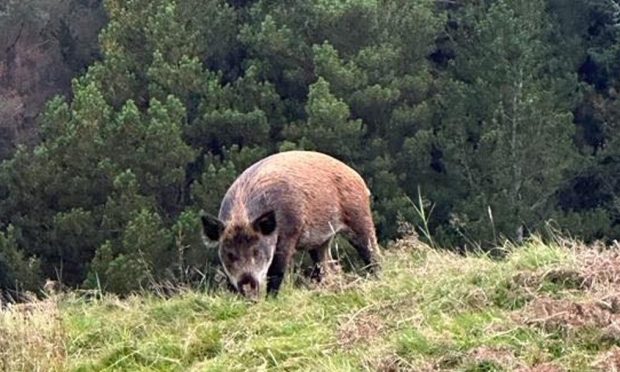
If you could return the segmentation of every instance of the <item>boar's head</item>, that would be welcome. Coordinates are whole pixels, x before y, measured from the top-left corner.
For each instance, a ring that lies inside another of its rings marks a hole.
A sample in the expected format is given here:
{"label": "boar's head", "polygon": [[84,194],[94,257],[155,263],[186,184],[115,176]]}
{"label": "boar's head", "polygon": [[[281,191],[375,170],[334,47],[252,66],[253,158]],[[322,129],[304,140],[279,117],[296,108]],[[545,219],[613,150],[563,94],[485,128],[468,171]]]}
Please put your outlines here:
{"label": "boar's head", "polygon": [[231,283],[243,296],[254,299],[258,298],[261,288],[266,280],[268,270],[273,259],[277,241],[275,212],[270,211],[249,222],[230,221],[226,224],[216,217],[205,213],[201,213],[202,226],[206,242],[218,242],[219,257],[225,271]]}

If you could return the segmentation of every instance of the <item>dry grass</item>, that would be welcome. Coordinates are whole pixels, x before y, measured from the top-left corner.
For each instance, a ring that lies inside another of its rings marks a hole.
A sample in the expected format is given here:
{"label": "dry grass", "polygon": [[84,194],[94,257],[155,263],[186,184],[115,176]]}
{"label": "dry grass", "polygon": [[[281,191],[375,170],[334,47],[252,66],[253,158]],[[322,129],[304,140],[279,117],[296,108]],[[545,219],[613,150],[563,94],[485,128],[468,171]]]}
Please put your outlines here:
{"label": "dry grass", "polygon": [[518,359],[514,354],[513,351],[506,347],[500,347],[480,346],[470,351],[468,357],[474,364],[479,365],[490,364],[500,366],[507,369],[514,370],[526,368],[523,362]]}
{"label": "dry grass", "polygon": [[0,370],[7,371],[63,371],[66,363],[67,352],[64,342],[66,338],[65,330],[57,302],[52,298],[47,300],[9,306],[5,309],[0,311]]}
{"label": "dry grass", "polygon": [[564,299],[555,299],[546,296],[534,299],[521,313],[522,319],[526,324],[542,327],[547,330],[558,330],[562,332],[575,332],[584,327],[598,328],[605,331],[609,326],[613,330],[615,325],[620,324],[620,314],[614,312],[612,307],[603,300],[590,299],[586,301],[579,301]]}
{"label": "dry grass", "polygon": [[593,365],[598,371],[616,372],[620,371],[620,347],[615,346],[609,350],[602,353],[597,358]]}
{"label": "dry grass", "polygon": [[362,344],[370,345],[380,337],[386,329],[383,319],[380,315],[370,311],[370,308],[364,308],[350,316],[345,316],[338,328],[338,343],[340,347],[347,348],[355,348]]}

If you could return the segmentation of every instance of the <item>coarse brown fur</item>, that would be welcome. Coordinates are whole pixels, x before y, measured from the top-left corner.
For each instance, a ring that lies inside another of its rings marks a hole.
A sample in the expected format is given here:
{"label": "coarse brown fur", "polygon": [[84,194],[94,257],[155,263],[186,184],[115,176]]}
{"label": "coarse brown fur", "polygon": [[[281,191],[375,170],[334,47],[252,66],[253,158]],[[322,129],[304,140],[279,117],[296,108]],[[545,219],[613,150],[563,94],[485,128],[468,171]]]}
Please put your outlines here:
{"label": "coarse brown fur", "polygon": [[307,151],[289,151],[270,156],[256,163],[243,172],[230,187],[223,199],[218,218],[203,214],[203,223],[207,237],[220,243],[219,254],[223,265],[233,285],[243,293],[248,289],[254,297],[266,271],[268,292],[277,293],[286,269],[294,253],[301,249],[308,250],[318,266],[332,259],[329,253],[329,243],[335,234],[342,233],[351,242],[369,268],[377,267],[376,256],[377,244],[370,206],[370,192],[360,175],[342,162],[324,154]]}

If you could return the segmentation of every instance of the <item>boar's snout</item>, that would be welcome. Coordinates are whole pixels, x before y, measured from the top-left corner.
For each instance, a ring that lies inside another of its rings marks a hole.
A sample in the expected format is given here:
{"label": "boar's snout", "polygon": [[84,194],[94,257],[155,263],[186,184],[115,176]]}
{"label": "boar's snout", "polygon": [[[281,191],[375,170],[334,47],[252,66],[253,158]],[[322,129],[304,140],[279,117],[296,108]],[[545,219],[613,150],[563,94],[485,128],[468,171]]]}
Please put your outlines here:
{"label": "boar's snout", "polygon": [[253,275],[249,273],[244,273],[241,277],[237,284],[237,287],[242,295],[249,298],[254,298],[254,299],[258,297],[259,288],[259,284]]}

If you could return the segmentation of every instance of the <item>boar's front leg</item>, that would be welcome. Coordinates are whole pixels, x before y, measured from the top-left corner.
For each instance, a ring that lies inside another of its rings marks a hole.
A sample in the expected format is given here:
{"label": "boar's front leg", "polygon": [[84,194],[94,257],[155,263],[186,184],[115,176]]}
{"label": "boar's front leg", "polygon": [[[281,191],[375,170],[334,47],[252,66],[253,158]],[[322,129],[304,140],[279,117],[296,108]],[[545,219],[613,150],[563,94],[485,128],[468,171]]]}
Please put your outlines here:
{"label": "boar's front leg", "polygon": [[238,291],[237,289],[230,280],[230,279],[227,278],[226,281],[226,286],[227,290],[228,290],[233,293],[238,293]]}
{"label": "boar's front leg", "polygon": [[276,296],[278,292],[286,272],[296,248],[297,236],[294,238],[280,238],[277,243],[273,259],[267,273],[267,295],[271,295]]}

